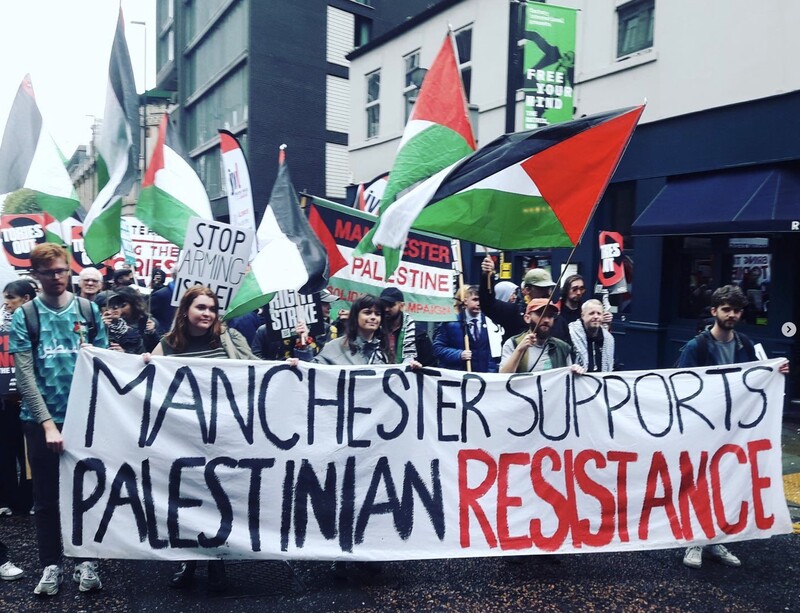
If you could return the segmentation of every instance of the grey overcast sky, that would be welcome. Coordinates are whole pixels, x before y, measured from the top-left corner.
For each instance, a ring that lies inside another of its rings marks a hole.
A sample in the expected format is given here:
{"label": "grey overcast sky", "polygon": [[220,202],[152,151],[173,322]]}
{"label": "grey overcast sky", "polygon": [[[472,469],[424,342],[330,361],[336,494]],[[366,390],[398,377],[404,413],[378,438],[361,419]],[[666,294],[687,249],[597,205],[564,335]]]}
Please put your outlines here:
{"label": "grey overcast sky", "polygon": [[[118,0],[0,0],[0,119],[0,132],[5,128],[10,106],[24,74],[30,73],[38,105],[43,117],[45,128],[50,132],[65,156],[69,157],[78,145],[88,143],[91,135],[92,116],[101,117],[104,111],[110,50],[115,30],[119,4]],[[138,92],[143,91],[145,72],[145,29],[147,38],[146,59],[147,88],[153,88],[155,81],[156,0],[122,0],[126,36]],[[134,25],[130,21],[144,21],[148,26]]]}

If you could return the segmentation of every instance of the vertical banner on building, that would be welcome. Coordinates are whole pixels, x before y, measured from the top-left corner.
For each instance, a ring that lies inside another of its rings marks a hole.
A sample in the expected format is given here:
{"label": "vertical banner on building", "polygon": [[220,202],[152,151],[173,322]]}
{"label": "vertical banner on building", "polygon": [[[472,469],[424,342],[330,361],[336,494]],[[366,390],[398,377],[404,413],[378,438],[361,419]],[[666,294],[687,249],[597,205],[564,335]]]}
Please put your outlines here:
{"label": "vertical banner on building", "polygon": [[[220,129],[220,144],[225,176],[224,182],[228,201],[230,223],[234,226],[256,231],[256,226],[249,170],[243,151],[238,141],[230,131]],[[257,244],[254,240],[250,257],[251,262],[257,253]]]}
{"label": "vertical banner on building", "polygon": [[547,125],[571,120],[573,116],[573,98],[576,32],[576,10],[535,2],[528,2],[526,6],[523,34],[525,41],[523,61],[524,77],[524,100],[523,129],[528,130]]}

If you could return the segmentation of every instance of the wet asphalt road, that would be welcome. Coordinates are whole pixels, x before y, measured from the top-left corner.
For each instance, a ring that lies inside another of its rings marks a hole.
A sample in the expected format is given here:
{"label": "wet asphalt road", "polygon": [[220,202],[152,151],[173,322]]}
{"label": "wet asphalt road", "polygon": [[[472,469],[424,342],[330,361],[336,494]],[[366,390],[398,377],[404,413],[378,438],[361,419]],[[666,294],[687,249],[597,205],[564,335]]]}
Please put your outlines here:
{"label": "wet asphalt road", "polygon": [[[45,599],[32,595],[39,575],[32,518],[28,516],[0,517],[0,536],[11,548],[13,559],[27,574],[17,582],[0,582],[0,611],[87,612],[91,611],[194,612],[250,611],[287,613],[313,611],[448,611],[467,612],[558,611],[800,611],[800,533],[734,544],[729,547],[743,560],[742,568],[728,568],[708,559],[700,570],[688,569],[681,564],[683,549],[628,553],[590,554],[527,557],[517,564],[501,558],[399,562],[385,563],[381,574],[362,573],[343,581],[334,578],[327,564],[316,562],[234,562],[227,564],[230,587],[223,595],[210,595],[205,586],[205,566],[201,564],[193,587],[185,591],[170,590],[165,583],[177,565],[172,563],[112,560],[101,562],[102,592],[81,595],[69,575],[57,596]],[[784,429],[784,474],[800,473],[800,426],[788,423]],[[790,504],[794,521],[800,521],[800,505]]]}

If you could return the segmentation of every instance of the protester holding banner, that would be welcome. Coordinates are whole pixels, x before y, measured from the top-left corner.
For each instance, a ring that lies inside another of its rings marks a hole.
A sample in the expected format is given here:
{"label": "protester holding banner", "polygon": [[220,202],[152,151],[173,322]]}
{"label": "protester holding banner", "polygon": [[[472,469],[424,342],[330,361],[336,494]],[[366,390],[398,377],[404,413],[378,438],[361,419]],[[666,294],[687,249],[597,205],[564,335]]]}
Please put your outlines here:
{"label": "protester holding banner", "polygon": [[356,365],[389,364],[393,362],[388,358],[388,342],[386,332],[382,326],[383,312],[383,305],[379,297],[367,293],[355,299],[350,309],[346,335],[326,344],[320,353],[314,357],[312,348],[294,350],[296,358],[290,362],[296,365],[298,359],[322,364],[337,365]]}
{"label": "protester holding banner", "polygon": [[[180,356],[213,359],[258,359],[251,351],[243,337],[235,330],[225,329],[219,317],[219,303],[216,294],[206,286],[196,285],[186,290],[181,299],[170,332],[165,335],[152,353],[153,356]],[[208,589],[216,592],[223,591],[228,587],[223,560],[210,560],[208,564]],[[193,581],[196,569],[196,560],[182,562],[180,569],[169,579],[169,586],[176,589],[186,589]],[[150,361],[151,354],[144,353],[145,363]]]}
{"label": "protester holding banner", "polygon": [[[12,515],[12,510],[22,513],[27,513],[31,505],[30,482],[25,478],[26,466],[22,425],[20,421],[20,397],[15,390],[9,392],[8,388],[14,375],[12,366],[8,366],[8,376],[3,378],[6,383],[0,406],[0,516]],[[4,289],[4,308],[2,324],[3,345],[7,351],[7,338],[13,313],[22,305],[34,299],[37,293],[34,285],[29,281],[20,279],[8,283]]]}
{"label": "protester holding banner", "polygon": [[[677,366],[683,368],[702,366],[712,366],[751,362],[757,359],[753,342],[745,335],[734,330],[741,318],[748,301],[741,289],[734,285],[726,285],[715,290],[711,296],[711,314],[714,319],[714,323],[692,339],[682,348]],[[686,550],[683,560],[684,565],[691,568],[701,568],[703,555],[715,559],[724,565],[737,567],[741,565],[740,559],[720,543],[703,547],[694,545]],[[784,374],[789,373],[789,364],[788,360],[780,365],[779,371]]]}
{"label": "protester holding banner", "polygon": [[[456,307],[459,312],[457,321],[451,322],[444,322],[434,332],[433,347],[440,366],[454,370],[467,370],[467,361],[472,372],[497,372],[500,354],[500,335],[491,319],[483,313],[477,286],[464,286],[458,290],[456,298]],[[469,349],[466,348],[465,336],[469,336]]]}
{"label": "protester holding banner", "polygon": [[534,298],[528,302],[525,319],[529,327],[528,331],[508,339],[503,345],[500,373],[519,373],[543,371],[567,366],[572,364],[570,345],[550,335],[554,320],[558,313],[558,307],[549,302],[547,298]]}
{"label": "protester holding banner", "polygon": [[[17,384],[23,399],[22,417],[33,481],[35,519],[40,560],[44,569],[42,577],[34,590],[35,595],[57,595],[62,580],[61,559],[62,550],[59,505],[59,455],[65,450],[61,434],[75,365],[81,346],[87,342],[99,347],[107,347],[107,334],[96,305],[74,295],[67,290],[70,272],[67,252],[62,246],[45,242],[31,250],[31,266],[34,276],[41,284],[41,294],[27,305],[18,309],[13,315],[9,346],[15,357]],[[102,585],[97,573],[97,562],[85,561],[75,566],[73,577],[82,592],[100,589]]]}
{"label": "protester holding banner", "polygon": [[604,312],[602,303],[595,299],[590,299],[581,306],[581,319],[571,322],[568,326],[573,348],[576,363],[583,367],[587,372],[609,372],[613,370],[614,364],[614,338],[603,326],[603,318]]}

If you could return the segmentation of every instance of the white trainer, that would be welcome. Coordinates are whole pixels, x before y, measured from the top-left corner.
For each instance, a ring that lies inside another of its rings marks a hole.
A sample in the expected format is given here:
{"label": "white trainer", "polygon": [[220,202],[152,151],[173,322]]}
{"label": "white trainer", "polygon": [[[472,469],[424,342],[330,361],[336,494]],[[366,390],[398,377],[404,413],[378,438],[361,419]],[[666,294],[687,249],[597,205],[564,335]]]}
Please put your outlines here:
{"label": "white trainer", "polygon": [[34,590],[34,594],[39,595],[53,596],[58,593],[60,584],[62,583],[62,572],[60,567],[56,565],[48,565],[44,570],[41,578]]}
{"label": "white trainer", "polygon": [[741,561],[725,547],[720,544],[716,544],[707,547],[705,551],[706,555],[725,565],[733,567],[737,567],[741,566]]}
{"label": "white trainer", "polygon": [[688,547],[685,553],[683,560],[683,564],[691,568],[695,568],[696,569],[702,567],[702,553],[703,549],[699,546]]}
{"label": "white trainer", "polygon": [[25,572],[10,561],[8,561],[0,566],[0,579],[8,581],[16,580],[22,577]]}
{"label": "white trainer", "polygon": [[73,574],[73,581],[79,584],[79,591],[84,592],[102,589],[102,584],[97,573],[98,567],[97,562],[93,561],[86,561],[76,565]]}

